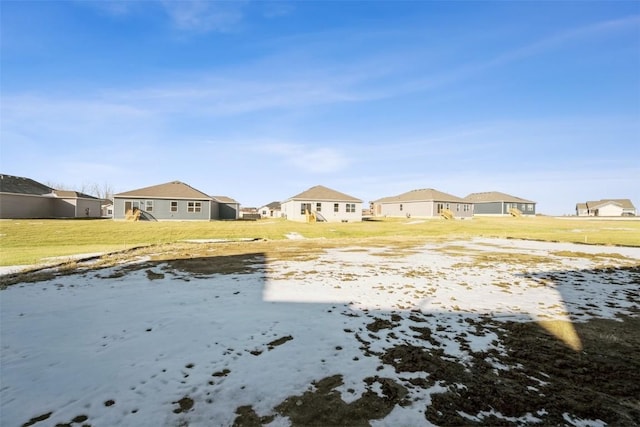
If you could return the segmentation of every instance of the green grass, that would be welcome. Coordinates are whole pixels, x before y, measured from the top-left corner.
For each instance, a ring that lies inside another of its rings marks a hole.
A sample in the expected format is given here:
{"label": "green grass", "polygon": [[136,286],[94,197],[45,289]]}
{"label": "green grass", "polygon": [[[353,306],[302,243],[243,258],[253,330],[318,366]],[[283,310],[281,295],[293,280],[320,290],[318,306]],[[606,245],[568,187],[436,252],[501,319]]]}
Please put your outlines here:
{"label": "green grass", "polygon": [[307,238],[341,239],[372,239],[402,241],[466,238],[479,236],[614,245],[640,246],[640,221],[619,221],[564,219],[544,217],[522,218],[475,218],[471,220],[424,220],[388,219],[355,223],[322,223],[310,224],[279,220],[191,222],[132,222],[105,220],[0,220],[0,266],[41,263],[44,258],[88,253],[120,251],[140,246],[179,242],[188,239],[230,239],[257,238],[271,240],[286,239],[286,234],[296,232]]}

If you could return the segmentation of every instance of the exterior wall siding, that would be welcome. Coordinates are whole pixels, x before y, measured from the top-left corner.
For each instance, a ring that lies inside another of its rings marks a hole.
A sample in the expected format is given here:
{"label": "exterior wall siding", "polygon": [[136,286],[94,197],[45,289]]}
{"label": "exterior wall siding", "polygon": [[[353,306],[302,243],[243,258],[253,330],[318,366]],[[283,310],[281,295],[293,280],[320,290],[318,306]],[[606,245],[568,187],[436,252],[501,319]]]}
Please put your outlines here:
{"label": "exterior wall siding", "polygon": [[11,194],[2,194],[0,197],[0,218],[63,218],[86,217],[86,208],[90,208],[90,213],[89,217],[101,217],[101,204],[100,200],[85,199],[63,199],[52,197],[33,195]]}
{"label": "exterior wall siding", "polygon": [[63,199],[58,201],[58,203],[53,203],[53,216],[60,218],[72,218],[76,216],[76,200]]}
{"label": "exterior wall siding", "polygon": [[[212,201],[206,200],[187,200],[173,199],[133,198],[114,198],[114,206],[113,219],[126,219],[126,214],[125,207],[127,202],[138,202],[141,209],[149,213],[158,220],[202,220],[206,221],[212,219],[210,210]],[[200,212],[188,212],[188,202],[201,202],[201,208]],[[177,202],[177,211],[172,213],[171,209],[171,202]],[[147,201],[151,201],[153,205],[152,210],[148,211],[146,207]]]}
{"label": "exterior wall siding", "polygon": [[474,215],[502,215],[506,213],[503,208],[503,202],[488,202],[486,203],[474,203]]}
{"label": "exterior wall siding", "polygon": [[77,204],[76,213],[77,217],[86,218],[97,218],[101,217],[101,200],[83,199],[78,199]]}
{"label": "exterior wall siding", "polygon": [[[292,200],[286,202],[281,205],[282,212],[288,220],[303,222],[307,222],[306,214],[302,213],[302,205],[306,203],[311,204],[311,212],[317,212],[325,218],[327,222],[340,222],[344,221],[353,222],[357,222],[362,221],[362,202],[328,201],[314,201]],[[354,212],[347,212],[347,204],[351,204],[355,205]],[[334,206],[337,202],[339,211],[335,213]],[[320,205],[320,210],[318,211],[317,206],[318,202]]]}
{"label": "exterior wall siding", "polygon": [[[444,209],[448,209],[452,211],[455,217],[460,218],[469,218],[473,216],[472,203],[443,202],[431,201],[421,201],[419,202],[403,202],[383,203],[379,205],[381,207],[374,206],[374,211],[379,215],[393,217],[412,217],[423,218],[440,217],[437,207],[438,204],[442,204]],[[467,205],[467,210],[463,207]]]}
{"label": "exterior wall siding", "polygon": [[614,204],[608,204],[598,208],[597,215],[600,216],[621,216],[623,211],[621,207]]}
{"label": "exterior wall siding", "polygon": [[535,215],[535,203],[526,203],[506,202],[498,201],[496,202],[478,202],[474,203],[474,215],[510,215],[509,211],[513,206],[525,215]]}
{"label": "exterior wall siding", "polygon": [[239,207],[237,204],[229,203],[219,203],[219,212],[217,218],[222,219],[230,220],[234,220],[239,218]]}
{"label": "exterior wall siding", "polygon": [[6,219],[15,218],[48,218],[53,216],[53,198],[39,196],[35,196],[14,194],[0,194],[0,218]]}

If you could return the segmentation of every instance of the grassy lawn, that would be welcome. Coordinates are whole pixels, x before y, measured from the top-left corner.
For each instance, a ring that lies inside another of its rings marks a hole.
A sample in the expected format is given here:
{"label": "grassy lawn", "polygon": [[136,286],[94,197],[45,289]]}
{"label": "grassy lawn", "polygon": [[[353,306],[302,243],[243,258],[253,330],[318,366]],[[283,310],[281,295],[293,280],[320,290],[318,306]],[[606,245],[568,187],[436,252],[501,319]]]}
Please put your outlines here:
{"label": "grassy lawn", "polygon": [[233,239],[255,238],[271,240],[287,239],[289,233],[298,233],[308,239],[318,238],[329,239],[384,239],[401,240],[485,237],[515,238],[596,244],[640,246],[640,221],[591,220],[542,217],[526,218],[475,218],[471,220],[453,220],[388,219],[355,223],[322,223],[310,224],[279,220],[191,222],[132,222],[105,220],[0,220],[0,266],[42,263],[47,258],[99,252],[114,252],[140,246],[172,243],[190,239]]}

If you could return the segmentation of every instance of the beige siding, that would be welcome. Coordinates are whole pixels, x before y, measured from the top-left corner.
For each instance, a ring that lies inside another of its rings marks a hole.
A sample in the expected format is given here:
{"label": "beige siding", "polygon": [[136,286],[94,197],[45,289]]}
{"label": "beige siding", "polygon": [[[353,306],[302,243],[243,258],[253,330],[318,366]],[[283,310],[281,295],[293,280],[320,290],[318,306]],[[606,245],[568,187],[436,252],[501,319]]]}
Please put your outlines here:
{"label": "beige siding", "polygon": [[[438,204],[442,204],[444,209],[450,209],[456,218],[471,218],[473,215],[472,203],[445,202],[421,201],[398,202],[384,203],[374,206],[374,210],[378,216],[397,217],[428,218],[433,217],[440,217],[437,207]],[[465,204],[467,207],[465,211]]]}
{"label": "beige siding", "polygon": [[[306,222],[307,218],[305,214],[301,212],[301,207],[303,203],[307,203],[311,204],[311,212],[317,212],[324,217],[327,222],[343,222],[341,221],[356,222],[362,220],[362,202],[328,201],[316,201],[290,200],[281,204],[282,212],[288,220],[302,222]],[[354,212],[347,212],[346,209],[347,204],[355,205]],[[334,204],[338,203],[338,212],[334,212]],[[318,212],[317,205],[320,202],[320,211]]]}
{"label": "beige siding", "polygon": [[5,193],[0,195],[0,218],[46,218],[52,216],[53,202],[53,198],[38,196]]}
{"label": "beige siding", "polygon": [[619,206],[614,204],[608,204],[602,206],[598,208],[598,216],[621,216],[622,214],[622,207]]}

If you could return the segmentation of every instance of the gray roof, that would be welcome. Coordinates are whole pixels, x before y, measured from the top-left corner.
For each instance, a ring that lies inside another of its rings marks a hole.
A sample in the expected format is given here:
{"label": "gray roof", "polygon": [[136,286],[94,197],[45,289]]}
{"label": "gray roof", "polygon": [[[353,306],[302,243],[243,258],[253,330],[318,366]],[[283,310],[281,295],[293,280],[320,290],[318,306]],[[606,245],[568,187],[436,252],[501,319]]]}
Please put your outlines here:
{"label": "gray roof", "polygon": [[387,197],[376,200],[374,203],[381,204],[387,203],[410,202],[422,202],[427,201],[444,202],[465,203],[469,203],[465,200],[453,195],[429,188],[430,189],[417,189],[395,196]]}
{"label": "gray roof", "polygon": [[74,191],[60,190],[54,190],[55,195],[60,198],[71,199],[75,199],[79,198],[86,199],[91,199],[100,200],[99,198],[79,192]]}
{"label": "gray roof", "polygon": [[239,204],[239,202],[238,202],[232,198],[225,196],[213,196],[213,199],[220,203]]}
{"label": "gray roof", "polygon": [[173,181],[167,183],[143,188],[117,194],[113,197],[124,198],[122,197],[143,198],[172,199],[203,199],[210,200],[213,198],[206,194],[180,181]]}
{"label": "gray roof", "polygon": [[362,203],[362,200],[326,187],[318,185],[288,199],[289,200],[306,200],[329,201],[341,201]]}
{"label": "gray roof", "polygon": [[29,195],[34,195],[54,197],[66,199],[99,199],[95,197],[84,193],[67,190],[57,190],[29,178],[1,174],[0,177],[0,192],[7,193]]}
{"label": "gray roof", "polygon": [[266,207],[273,210],[277,210],[281,209],[281,203],[277,201],[275,201],[270,203],[264,206],[266,206]]}
{"label": "gray roof", "polygon": [[17,194],[40,195],[52,194],[54,190],[50,187],[28,178],[14,176],[10,175],[0,174],[0,192]]}
{"label": "gray roof", "polygon": [[470,194],[463,199],[475,203],[503,202],[516,203],[537,203],[530,200],[524,199],[514,196],[500,192],[494,191],[489,192],[484,192],[474,193]]}

